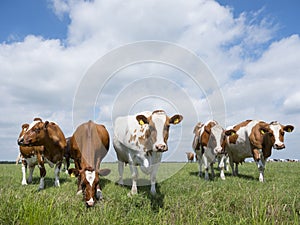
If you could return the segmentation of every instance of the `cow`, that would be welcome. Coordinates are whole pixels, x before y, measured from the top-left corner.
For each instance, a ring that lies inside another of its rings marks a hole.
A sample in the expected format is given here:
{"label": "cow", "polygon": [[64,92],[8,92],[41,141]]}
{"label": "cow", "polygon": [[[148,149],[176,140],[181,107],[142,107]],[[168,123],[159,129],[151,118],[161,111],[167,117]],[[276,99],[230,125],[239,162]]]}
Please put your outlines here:
{"label": "cow", "polygon": [[83,193],[87,208],[95,205],[96,200],[102,199],[102,194],[99,183],[99,175],[105,176],[109,174],[110,170],[106,169],[100,170],[100,164],[103,159],[106,155],[109,149],[109,140],[110,142],[109,134],[104,125],[94,123],[93,121],[89,120],[88,122],[84,123],[77,127],[74,133],[70,139],[69,147],[70,149],[70,157],[74,160],[75,168],[69,169],[69,174],[78,177],[78,187],[77,194]]}
{"label": "cow", "polygon": [[194,153],[190,152],[186,152],[187,157],[188,161],[189,162],[193,162],[194,160]]}
{"label": "cow", "polygon": [[44,181],[46,174],[46,170],[44,164],[46,162],[53,168],[55,164],[55,180],[54,185],[60,187],[59,176],[60,170],[66,146],[66,140],[64,135],[61,129],[56,123],[47,121],[43,122],[41,118],[35,118],[33,122],[29,126],[22,137],[18,138],[18,145],[27,147],[36,146],[43,146],[43,151],[37,151],[36,154],[40,171],[40,182],[38,190],[42,190],[45,186]]}
{"label": "cow", "polygon": [[[35,166],[38,165],[38,161],[36,156],[40,151],[40,155],[42,153],[44,149],[43,146],[19,146],[19,148],[20,152],[18,156],[17,163],[21,158],[22,166],[22,180],[21,184],[26,186],[28,181],[28,183],[32,183],[32,177]],[[19,139],[23,138],[23,137],[29,126],[29,124],[23,124],[22,127],[22,129],[19,135]],[[28,166],[29,168],[29,175],[28,180],[27,182],[26,180],[26,172]]]}
{"label": "cow", "polygon": [[[225,154],[225,131],[217,122],[213,120],[209,120],[204,124],[200,122],[196,124],[193,132],[194,134],[194,138],[192,146],[195,152],[198,157],[199,169],[199,176],[202,176],[202,164],[204,164],[205,172],[205,180],[209,180],[209,176],[208,171],[210,166],[212,179],[215,175],[213,165],[218,157]],[[221,170],[220,175],[221,179],[225,180],[224,169],[224,163],[222,160],[219,166]]]}
{"label": "cow", "polygon": [[117,155],[118,163],[119,179],[118,183],[123,186],[123,178],[124,164],[129,164],[132,177],[132,187],[129,195],[133,195],[137,194],[137,185],[138,173],[137,166],[140,166],[140,168],[145,174],[150,175],[150,179],[151,187],[150,191],[152,195],[156,195],[156,187],[155,189],[157,171],[162,158],[162,153],[168,151],[168,145],[167,143],[169,135],[169,128],[171,124],[175,125],[180,123],[183,119],[182,115],[177,114],[169,118],[164,110],[156,110],[152,112],[148,111],[139,113],[139,114],[120,117],[116,118],[114,125],[114,132],[113,145]]}
{"label": "cow", "polygon": [[267,123],[263,121],[253,120],[247,120],[236,125],[231,129],[225,131],[226,135],[226,151],[228,152],[229,160],[230,165],[234,176],[238,175],[238,164],[243,162],[247,158],[253,157],[258,167],[259,173],[259,181],[264,183],[264,176],[265,164],[267,160],[271,155],[272,151],[272,147],[278,150],[285,148],[284,141],[284,132],[292,132],[295,126],[289,125],[283,125],[277,122]]}

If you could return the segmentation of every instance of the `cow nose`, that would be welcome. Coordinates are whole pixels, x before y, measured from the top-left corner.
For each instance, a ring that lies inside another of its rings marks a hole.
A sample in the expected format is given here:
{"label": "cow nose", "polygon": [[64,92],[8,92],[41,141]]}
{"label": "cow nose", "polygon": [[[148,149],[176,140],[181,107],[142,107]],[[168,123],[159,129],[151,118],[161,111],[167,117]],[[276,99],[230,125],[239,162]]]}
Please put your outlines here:
{"label": "cow nose", "polygon": [[18,138],[17,143],[19,144],[17,145],[22,145],[24,141],[24,139],[22,138]]}
{"label": "cow nose", "polygon": [[278,149],[284,149],[285,147],[286,146],[282,143],[278,144],[275,144],[275,148]]}
{"label": "cow nose", "polygon": [[223,153],[223,148],[221,147],[216,147],[214,150],[216,154],[220,154]]}
{"label": "cow nose", "polygon": [[163,152],[168,150],[167,145],[165,144],[159,144],[155,145],[155,146],[157,150],[158,151],[159,151]]}
{"label": "cow nose", "polygon": [[94,204],[94,200],[91,198],[90,200],[86,201],[86,206],[88,207],[92,207]]}

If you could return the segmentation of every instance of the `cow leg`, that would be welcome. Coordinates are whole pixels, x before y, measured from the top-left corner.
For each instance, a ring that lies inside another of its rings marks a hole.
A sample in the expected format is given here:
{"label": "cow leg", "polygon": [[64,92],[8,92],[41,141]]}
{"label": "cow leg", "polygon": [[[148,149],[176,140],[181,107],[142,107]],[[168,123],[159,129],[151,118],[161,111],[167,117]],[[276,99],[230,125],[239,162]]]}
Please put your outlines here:
{"label": "cow leg", "polygon": [[265,160],[263,154],[261,154],[261,150],[257,149],[253,149],[252,151],[253,153],[253,157],[258,167],[259,173],[259,180],[260,182],[264,182],[264,174],[265,164]]}
{"label": "cow leg", "polygon": [[118,167],[119,177],[118,184],[120,185],[124,185],[123,179],[124,165],[126,163],[119,161],[118,162]]}
{"label": "cow leg", "polygon": [[222,155],[219,161],[220,174],[220,178],[223,180],[225,180],[224,167],[226,166],[224,165],[225,157],[227,156],[223,155]]}
{"label": "cow leg", "polygon": [[238,163],[235,163],[235,173],[237,177],[239,173],[238,168]]}
{"label": "cow leg", "polygon": [[198,155],[199,172],[198,175],[200,177],[202,177],[202,155]]}
{"label": "cow leg", "polygon": [[130,164],[130,168],[132,177],[132,188],[130,194],[130,195],[134,195],[137,194],[137,185],[138,173],[137,166],[131,165]]}
{"label": "cow leg", "polygon": [[214,167],[213,163],[210,164],[211,170],[211,175],[213,179],[215,176],[214,169],[213,165]]}
{"label": "cow leg", "polygon": [[229,157],[229,161],[233,176],[237,176],[237,175],[236,171],[234,167],[234,163],[231,157]]}
{"label": "cow leg", "polygon": [[61,186],[60,185],[59,179],[60,171],[62,163],[61,161],[59,162],[55,165],[55,172],[54,170],[55,177],[55,181],[54,185],[57,187]]}
{"label": "cow leg", "polygon": [[160,163],[157,163],[153,165],[152,170],[150,174],[151,189],[150,192],[153,196],[154,195],[156,194],[156,186],[155,188],[156,182],[156,175],[158,170],[159,164]]}
{"label": "cow leg", "polygon": [[46,175],[46,171],[44,165],[44,161],[42,161],[39,163],[40,175],[40,183],[38,191],[39,190],[40,190],[44,189],[44,179]]}
{"label": "cow leg", "polygon": [[27,185],[26,176],[27,164],[25,160],[22,160],[22,185]]}
{"label": "cow leg", "polygon": [[32,183],[33,174],[35,166],[36,165],[30,165],[29,168],[29,172],[28,183]]}
{"label": "cow leg", "polygon": [[207,159],[207,156],[206,158],[203,154],[202,157],[201,157],[204,164],[205,174],[205,180],[209,180],[209,171],[208,173],[209,167]]}

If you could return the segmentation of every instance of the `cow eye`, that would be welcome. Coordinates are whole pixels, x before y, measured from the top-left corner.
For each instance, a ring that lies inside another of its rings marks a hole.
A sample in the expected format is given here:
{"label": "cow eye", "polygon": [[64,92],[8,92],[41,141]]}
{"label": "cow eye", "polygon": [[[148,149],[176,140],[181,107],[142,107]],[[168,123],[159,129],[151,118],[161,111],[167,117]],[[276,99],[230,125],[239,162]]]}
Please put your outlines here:
{"label": "cow eye", "polygon": [[286,132],[282,131],[280,133],[283,137],[285,133]]}
{"label": "cow eye", "polygon": [[37,127],[34,131],[37,133],[40,131],[39,127],[38,129]]}

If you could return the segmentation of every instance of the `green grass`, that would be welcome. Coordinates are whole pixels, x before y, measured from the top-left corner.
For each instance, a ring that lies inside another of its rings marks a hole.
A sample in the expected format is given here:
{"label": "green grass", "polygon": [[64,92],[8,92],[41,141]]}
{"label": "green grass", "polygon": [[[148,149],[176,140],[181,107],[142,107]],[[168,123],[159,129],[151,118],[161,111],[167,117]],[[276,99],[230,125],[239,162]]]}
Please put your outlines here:
{"label": "green grass", "polygon": [[[38,192],[39,178],[39,170],[35,169],[33,184],[21,186],[21,165],[0,165],[1,172],[0,179],[0,224],[84,224],[88,225],[93,224],[299,224],[299,218],[300,204],[299,200],[300,192],[300,163],[268,163],[265,174],[266,183],[258,183],[258,173],[256,165],[252,163],[246,163],[239,167],[241,176],[234,177],[227,173],[226,180],[222,181],[218,176],[220,172],[216,171],[216,179],[209,181],[205,181],[197,176],[198,165],[194,163],[163,163],[159,169],[159,177],[161,181],[157,186],[157,197],[150,196],[150,186],[138,186],[139,194],[128,198],[127,194],[130,190],[130,186],[119,186],[114,183],[118,177],[116,163],[104,163],[101,168],[112,168],[112,173],[100,181],[102,187],[104,199],[92,208],[87,209],[82,200],[82,195],[76,196],[77,187],[74,179],[61,172],[61,187],[57,188],[53,186],[54,180],[54,170],[47,166],[46,186],[45,190]],[[125,182],[130,183],[128,165],[125,169],[126,173]],[[148,176],[141,176],[140,184],[144,184]]]}

